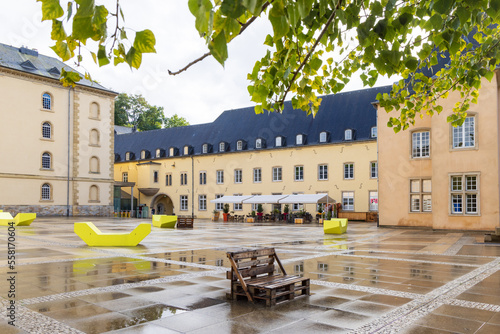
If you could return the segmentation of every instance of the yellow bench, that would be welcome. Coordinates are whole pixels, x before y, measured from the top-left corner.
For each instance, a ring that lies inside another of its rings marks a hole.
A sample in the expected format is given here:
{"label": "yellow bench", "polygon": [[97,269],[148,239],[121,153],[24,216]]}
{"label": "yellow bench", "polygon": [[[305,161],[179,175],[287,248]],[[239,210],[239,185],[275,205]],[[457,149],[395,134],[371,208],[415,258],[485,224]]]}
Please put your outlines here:
{"label": "yellow bench", "polygon": [[328,220],[324,220],[324,224],[323,225],[325,234],[342,234],[346,232],[347,230],[348,223],[348,219],[346,218],[333,218],[335,219]]}
{"label": "yellow bench", "polygon": [[116,246],[118,247],[137,246],[151,231],[151,224],[147,223],[140,223],[131,233],[103,233],[91,222],[81,222],[77,223],[74,223],[74,232],[89,246],[107,246],[112,247]]}
{"label": "yellow bench", "polygon": [[15,227],[16,226],[29,226],[36,218],[36,213],[19,213],[13,218],[11,214],[7,212],[0,212],[0,226],[8,226],[9,222],[14,222]]}
{"label": "yellow bench", "polygon": [[173,215],[153,215],[152,218],[152,222],[153,226],[163,228],[174,228],[177,222],[177,216]]}

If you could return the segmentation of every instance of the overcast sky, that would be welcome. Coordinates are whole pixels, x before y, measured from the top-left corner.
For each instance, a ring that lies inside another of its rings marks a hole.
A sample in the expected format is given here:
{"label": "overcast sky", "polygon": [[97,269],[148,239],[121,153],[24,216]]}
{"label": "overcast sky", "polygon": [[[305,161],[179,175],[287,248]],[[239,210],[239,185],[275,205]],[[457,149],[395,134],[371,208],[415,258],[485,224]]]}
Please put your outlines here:
{"label": "overcast sky", "polygon": [[[129,38],[133,38],[133,30],[151,29],[156,35],[156,54],[144,54],[141,69],[132,71],[125,63],[116,67],[110,64],[101,68],[94,64],[88,52],[82,52],[86,59],[80,72],[90,72],[94,80],[115,91],[131,94],[142,94],[151,104],[164,107],[166,117],[176,114],[185,118],[192,124],[211,122],[225,110],[253,106],[247,91],[247,73],[251,71],[255,62],[265,54],[264,37],[273,30],[265,19],[258,19],[242,35],[231,42],[229,48],[229,58],[224,68],[211,57],[191,67],[188,71],[176,76],[168,76],[168,70],[178,70],[207,51],[206,46],[194,27],[194,19],[187,6],[187,1],[179,0],[121,0],[126,21],[125,26],[129,28]],[[50,38],[51,22],[41,22],[41,3],[34,0],[3,1],[0,25],[1,43],[18,47],[22,45],[38,49],[40,53],[56,57],[50,48],[54,43]],[[362,89],[359,79],[353,79],[345,90]],[[386,79],[378,82],[377,86],[389,84],[394,80]],[[110,0],[97,2],[109,5],[116,2]],[[74,67],[74,62],[70,60],[69,65]],[[107,25],[113,27],[114,21]]]}

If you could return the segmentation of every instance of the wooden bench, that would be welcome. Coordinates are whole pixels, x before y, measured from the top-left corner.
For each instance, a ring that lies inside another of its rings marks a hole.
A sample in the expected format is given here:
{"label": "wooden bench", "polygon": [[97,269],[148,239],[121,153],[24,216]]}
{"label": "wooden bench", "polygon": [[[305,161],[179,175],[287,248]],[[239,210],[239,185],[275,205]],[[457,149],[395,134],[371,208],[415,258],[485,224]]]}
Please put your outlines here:
{"label": "wooden bench", "polygon": [[177,220],[177,228],[193,228],[193,220],[195,220],[191,217],[178,217]]}
{"label": "wooden bench", "polygon": [[[272,306],[282,302],[292,300],[297,297],[310,295],[310,279],[297,276],[287,275],[283,266],[276,253],[274,248],[262,248],[264,249],[248,250],[227,253],[231,267],[231,271],[227,273],[227,278],[231,280],[231,292],[228,296],[231,300],[236,300],[241,296],[245,297],[252,302],[256,300],[264,300],[267,306]],[[277,263],[282,274],[275,273],[275,263]]]}

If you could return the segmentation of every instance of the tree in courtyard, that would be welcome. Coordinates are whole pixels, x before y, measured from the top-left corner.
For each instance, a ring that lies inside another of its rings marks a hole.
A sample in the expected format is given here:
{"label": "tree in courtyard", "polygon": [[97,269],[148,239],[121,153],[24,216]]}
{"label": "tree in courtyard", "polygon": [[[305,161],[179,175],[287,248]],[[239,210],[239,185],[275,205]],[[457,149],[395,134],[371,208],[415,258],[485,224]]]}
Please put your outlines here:
{"label": "tree in courtyard", "polygon": [[[248,78],[251,82],[248,90],[257,112],[282,110],[286,99],[291,97],[292,106],[315,115],[321,102],[319,95],[340,92],[355,73],[360,73],[364,86],[373,86],[380,75],[401,75],[404,79],[395,83],[391,94],[379,95],[380,104],[388,110],[396,109],[397,113],[390,120],[388,125],[393,126],[395,131],[408,128],[418,115],[439,113],[443,110],[437,101],[454,91],[460,92],[461,97],[448,120],[454,124],[462,124],[470,104],[476,102],[482,78],[492,80],[500,58],[500,14],[500,0],[215,0],[188,0],[189,9],[196,19],[195,26],[201,37],[206,40],[209,51],[172,75],[177,75],[210,55],[223,65],[228,57],[227,44],[245,32],[257,18],[269,20],[274,31],[262,42],[269,47],[267,52],[255,65]],[[154,52],[155,38],[150,30],[138,31],[128,49],[124,42],[128,38],[122,25],[123,17],[118,0],[115,9],[109,11],[103,6],[94,6],[94,0],[69,0],[66,12],[60,5],[59,0],[40,0],[42,4],[43,20],[53,20],[52,37],[57,43],[53,48],[63,60],[75,55],[78,43],[84,43],[90,38],[98,42],[97,52],[90,54],[99,65],[125,62],[135,68],[139,67],[143,52]],[[437,64],[440,57],[449,57],[449,65],[427,76],[421,71]],[[61,18],[65,16],[72,21],[72,31],[69,35],[63,30]],[[107,38],[106,25],[109,18],[116,21],[114,32]],[[63,73],[63,79],[71,81],[68,74]]]}
{"label": "tree in courtyard", "polygon": [[175,114],[170,118],[164,116],[164,107],[151,106],[142,95],[129,95],[122,93],[115,98],[115,125],[130,126],[136,126],[138,130],[143,131],[181,126],[189,125],[187,120]]}

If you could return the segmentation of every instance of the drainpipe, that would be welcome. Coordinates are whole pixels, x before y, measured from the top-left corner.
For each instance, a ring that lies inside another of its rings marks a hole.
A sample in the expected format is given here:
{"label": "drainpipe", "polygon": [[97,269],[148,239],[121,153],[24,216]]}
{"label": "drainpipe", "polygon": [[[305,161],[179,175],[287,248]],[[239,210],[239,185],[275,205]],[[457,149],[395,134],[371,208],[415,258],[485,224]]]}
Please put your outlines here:
{"label": "drainpipe", "polygon": [[[379,138],[378,132],[379,128],[378,123],[378,115],[379,105],[377,105],[376,110],[376,119],[377,135],[376,140],[377,146],[377,227],[379,227],[379,221],[380,217],[379,212],[379,201],[380,196],[379,189],[379,182],[380,176],[379,169],[380,171],[379,164],[379,142],[378,138]],[[369,205],[371,204],[370,202]]]}
{"label": "drainpipe", "polygon": [[192,165],[192,183],[191,181],[192,187],[192,217],[194,220],[194,159],[193,155],[191,155]]}
{"label": "drainpipe", "polygon": [[71,91],[72,87],[70,85],[68,92],[68,124],[67,141],[68,139],[67,148],[67,209],[66,216],[69,217],[70,215],[70,161],[70,157],[71,135],[71,122],[70,124],[71,116]]}

